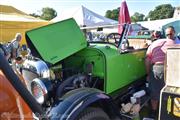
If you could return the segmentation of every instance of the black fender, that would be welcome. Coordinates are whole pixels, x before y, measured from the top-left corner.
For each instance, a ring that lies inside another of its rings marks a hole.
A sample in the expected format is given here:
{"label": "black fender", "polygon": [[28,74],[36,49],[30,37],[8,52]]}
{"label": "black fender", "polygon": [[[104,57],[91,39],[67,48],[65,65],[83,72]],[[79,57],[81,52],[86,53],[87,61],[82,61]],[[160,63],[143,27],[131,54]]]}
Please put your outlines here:
{"label": "black fender", "polygon": [[103,104],[104,108],[107,108],[107,112],[106,110],[104,111],[108,114],[112,114],[108,111],[111,111],[114,115],[115,116],[119,116],[119,114],[118,110],[114,104],[113,101],[110,96],[107,95],[101,91],[97,89],[93,88],[80,88],[71,91],[67,93],[62,97],[60,99],[56,104],[54,104],[48,115],[51,120],[75,120],[80,113],[81,112],[86,108],[91,105],[98,102]]}

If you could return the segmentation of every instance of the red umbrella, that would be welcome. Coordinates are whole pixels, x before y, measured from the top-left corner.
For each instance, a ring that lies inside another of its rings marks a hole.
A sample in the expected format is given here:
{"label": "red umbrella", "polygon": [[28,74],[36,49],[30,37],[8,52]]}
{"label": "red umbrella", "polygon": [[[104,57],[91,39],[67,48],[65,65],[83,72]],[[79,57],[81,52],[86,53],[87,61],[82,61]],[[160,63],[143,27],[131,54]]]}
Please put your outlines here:
{"label": "red umbrella", "polygon": [[[128,8],[125,0],[123,0],[121,4],[120,11],[119,12],[118,23],[121,24],[129,23],[130,25],[131,21],[129,14]],[[118,28],[118,33],[121,34],[122,32],[122,25],[119,25]]]}

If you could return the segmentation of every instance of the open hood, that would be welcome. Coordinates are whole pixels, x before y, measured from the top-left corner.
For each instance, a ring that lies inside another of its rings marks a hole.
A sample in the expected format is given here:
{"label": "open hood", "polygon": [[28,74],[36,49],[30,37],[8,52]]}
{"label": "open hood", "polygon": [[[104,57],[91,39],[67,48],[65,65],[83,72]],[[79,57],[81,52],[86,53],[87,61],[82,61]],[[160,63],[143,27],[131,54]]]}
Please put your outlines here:
{"label": "open hood", "polygon": [[26,39],[28,46],[31,50],[32,55],[36,57],[38,57],[49,63],[54,64],[71,55],[77,52],[86,47],[87,47],[87,42],[84,36],[74,19],[71,18],[60,22],[55,23],[28,31],[26,33]]}

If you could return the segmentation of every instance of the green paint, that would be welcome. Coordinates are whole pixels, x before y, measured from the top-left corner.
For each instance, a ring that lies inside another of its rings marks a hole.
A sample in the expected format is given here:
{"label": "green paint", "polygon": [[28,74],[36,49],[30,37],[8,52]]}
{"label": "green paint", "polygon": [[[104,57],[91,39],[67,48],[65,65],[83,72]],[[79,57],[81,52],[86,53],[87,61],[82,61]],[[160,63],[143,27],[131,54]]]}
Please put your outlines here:
{"label": "green paint", "polygon": [[84,49],[65,60],[66,66],[66,67],[75,66],[81,69],[81,71],[86,71],[85,66],[89,63],[93,62],[94,64],[93,72],[93,76],[97,76],[105,80],[105,90],[103,90],[107,93],[111,93],[119,89],[144,76],[145,74],[145,67],[144,62],[145,50],[136,51],[128,53],[125,53],[121,54],[117,48],[115,46],[106,44],[91,44],[91,46],[85,49]]}
{"label": "green paint", "polygon": [[125,53],[121,54],[117,48],[115,46],[111,45],[99,45],[97,44],[95,48],[99,49],[104,54],[106,63],[105,68],[106,68],[105,72],[106,71],[106,93],[111,93],[118,89],[123,87],[129,84],[135,80],[144,76],[145,74],[145,67],[144,62],[145,50],[131,52],[129,53]]}
{"label": "green paint", "polygon": [[53,64],[58,62],[63,61],[63,68],[75,68],[78,73],[86,73],[88,64],[91,63],[93,64],[93,70],[92,75],[101,78],[104,82],[104,91],[109,94],[123,87],[144,76],[145,76],[145,66],[144,64],[145,50],[133,51],[126,53],[120,53],[118,48],[111,44],[97,44],[99,43],[90,44],[90,46],[87,46],[87,42],[75,21],[73,19],[69,19],[64,21],[56,23],[43,27],[29,31],[26,34],[30,39],[44,60]]}
{"label": "green paint", "polygon": [[84,48],[87,47],[87,42],[84,37],[83,34],[74,20],[75,19],[69,19],[67,20],[66,20],[52,24],[42,27],[28,31],[26,34],[30,39],[33,44],[43,59],[48,62],[54,64],[62,60],[70,55],[71,55]]}

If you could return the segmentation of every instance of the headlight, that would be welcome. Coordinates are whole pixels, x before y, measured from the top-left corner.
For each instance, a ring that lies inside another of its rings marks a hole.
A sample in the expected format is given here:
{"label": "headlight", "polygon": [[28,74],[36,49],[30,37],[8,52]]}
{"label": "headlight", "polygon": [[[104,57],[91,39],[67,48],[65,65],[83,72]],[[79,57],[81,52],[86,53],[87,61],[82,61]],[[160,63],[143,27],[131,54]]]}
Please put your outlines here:
{"label": "headlight", "polygon": [[42,104],[48,99],[49,95],[48,96],[49,92],[51,92],[53,88],[50,80],[46,79],[42,79],[36,78],[34,79],[33,80],[31,84],[31,92],[32,94],[38,102],[38,103]]}
{"label": "headlight", "polygon": [[23,64],[23,67],[29,70],[30,71],[31,71],[38,74],[39,77],[44,78],[50,78],[50,72],[48,67],[46,63],[43,61],[39,59],[35,59],[29,60],[27,58]]}

